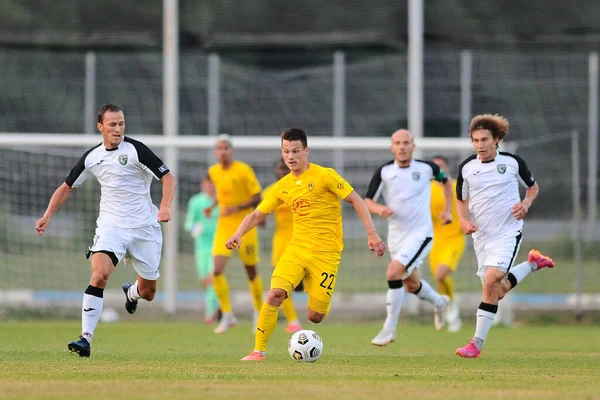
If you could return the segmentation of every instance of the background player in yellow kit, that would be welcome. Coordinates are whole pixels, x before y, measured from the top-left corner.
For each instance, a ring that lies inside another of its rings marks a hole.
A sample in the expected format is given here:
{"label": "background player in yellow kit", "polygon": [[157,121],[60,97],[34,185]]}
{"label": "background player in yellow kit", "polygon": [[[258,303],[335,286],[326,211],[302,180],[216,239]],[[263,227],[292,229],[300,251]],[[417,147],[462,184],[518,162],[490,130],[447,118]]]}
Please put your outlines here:
{"label": "background player in yellow kit", "polygon": [[[274,209],[275,230],[273,234],[272,245],[272,264],[274,268],[289,243],[292,237],[292,214],[291,210],[285,203]],[[288,325],[286,329],[286,333],[293,333],[302,329],[298,319],[296,311],[290,294],[283,302],[281,306],[282,311],[286,319]],[[291,172],[282,157],[275,162],[274,171],[278,181]],[[265,198],[271,189],[278,183],[276,182],[265,188],[261,197]],[[300,291],[303,286],[301,282],[295,291]]]}
{"label": "background player in yellow kit", "polygon": [[[458,305],[454,300],[454,285],[451,273],[455,272],[465,249],[465,236],[461,229],[456,209],[456,181],[453,180],[452,222],[444,225],[439,217],[444,209],[444,202],[443,185],[435,181],[431,181],[431,212],[433,223],[433,246],[429,255],[429,259],[432,276],[436,279],[438,294],[448,295],[451,301],[446,309],[446,317],[443,319],[447,322],[449,331],[456,332],[460,330],[462,324]],[[435,156],[431,161],[438,165],[446,174],[450,178],[448,162],[444,156]]]}
{"label": "background player in yellow kit", "polygon": [[[232,255],[232,251],[224,247],[223,243],[234,233],[244,217],[251,213],[256,205],[260,202],[261,194],[261,187],[252,168],[247,164],[233,159],[233,147],[229,135],[220,135],[217,140],[215,151],[218,163],[210,167],[209,175],[216,188],[216,200],[211,207],[205,208],[205,214],[209,216],[213,209],[218,203],[219,209],[219,214],[212,253],[214,260],[214,269],[213,286],[222,310],[222,318],[220,323],[215,329],[215,333],[221,334],[225,332],[237,322],[233,314],[229,294],[229,287],[224,273],[228,258]],[[255,266],[259,263],[259,255],[258,236],[255,228],[248,231],[244,238],[244,244],[240,247],[239,255],[246,269],[255,312],[253,321],[256,322],[262,301],[263,284]]]}
{"label": "background player in yellow kit", "polygon": [[340,198],[352,204],[356,212],[361,219],[367,232],[369,249],[381,257],[386,252],[386,246],[377,233],[365,202],[344,179],[339,176],[335,170],[308,162],[309,149],[305,132],[298,128],[288,128],[282,132],[282,155],[291,172],[276,183],[256,210],[245,217],[235,234],[224,243],[227,249],[244,246],[242,238],[244,234],[252,229],[268,214],[284,203],[291,208],[293,215],[293,231],[291,240],[277,264],[271,279],[271,285],[266,302],[262,305],[256,330],[254,351],[241,360],[263,360],[268,340],[276,326],[279,306],[304,277],[305,290],[308,294],[308,320],[319,324],[329,312],[331,298],[335,289],[343,245],[342,216]]}

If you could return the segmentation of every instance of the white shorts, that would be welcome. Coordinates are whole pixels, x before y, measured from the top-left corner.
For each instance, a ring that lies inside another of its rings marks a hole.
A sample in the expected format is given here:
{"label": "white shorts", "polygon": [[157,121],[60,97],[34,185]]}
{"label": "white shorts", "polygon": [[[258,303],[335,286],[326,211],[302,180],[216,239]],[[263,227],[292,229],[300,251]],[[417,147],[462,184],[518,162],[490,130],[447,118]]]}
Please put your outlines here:
{"label": "white shorts", "polygon": [[98,226],[96,229],[93,244],[90,250],[91,253],[100,252],[114,253],[113,265],[117,263],[124,258],[126,263],[130,262],[139,276],[147,280],[157,280],[160,276],[159,271],[159,267],[162,251],[162,233],[160,225],[154,225],[136,228],[117,228],[109,226]]}
{"label": "white shorts", "polygon": [[420,267],[420,266],[431,250],[433,243],[431,236],[419,235],[419,234],[410,236],[405,234],[403,237],[394,237],[393,234],[388,235],[388,249],[392,259],[407,267],[407,271],[401,279],[403,280],[409,277],[416,268]]}
{"label": "white shorts", "polygon": [[483,283],[486,272],[489,267],[495,268],[505,272],[507,274],[515,261],[522,242],[522,234],[520,231],[513,234],[504,235],[496,238],[480,238],[474,240],[474,248],[478,264],[478,269],[477,274]]}

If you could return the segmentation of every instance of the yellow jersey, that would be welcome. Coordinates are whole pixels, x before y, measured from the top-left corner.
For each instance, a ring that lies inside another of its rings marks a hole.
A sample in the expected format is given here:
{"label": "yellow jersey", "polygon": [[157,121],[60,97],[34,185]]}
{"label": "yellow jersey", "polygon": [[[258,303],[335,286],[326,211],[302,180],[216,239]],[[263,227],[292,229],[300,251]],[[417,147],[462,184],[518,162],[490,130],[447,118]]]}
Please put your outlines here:
{"label": "yellow jersey", "polygon": [[[261,186],[252,168],[244,162],[238,161],[234,161],[229,168],[225,169],[219,163],[211,166],[208,173],[215,187],[216,195],[220,212],[222,213],[227,207],[236,206],[248,201],[255,195],[261,193]],[[219,218],[234,221],[240,220],[253,211],[252,207],[247,208],[226,216],[219,216]]]}
{"label": "yellow jersey", "polygon": [[293,232],[290,244],[306,247],[315,251],[342,251],[343,244],[342,214],[340,200],[345,198],[354,191],[353,187],[341,177],[335,170],[310,163],[308,169],[299,176],[294,176],[290,173],[274,184],[257,209],[264,214],[268,214],[283,204],[287,205],[292,213]]}
{"label": "yellow jersey", "polygon": [[[275,228],[274,235],[282,235],[291,236],[292,230],[292,214],[291,210],[289,206],[285,204],[282,204],[274,210]],[[277,182],[275,182],[263,190],[262,196],[263,200],[273,188]]]}
{"label": "yellow jersey", "polygon": [[431,210],[434,234],[434,239],[439,238],[445,238],[454,237],[458,235],[463,235],[461,230],[456,208],[456,181],[453,181],[452,217],[452,222],[446,225],[442,225],[442,221],[439,217],[444,210],[445,201],[443,184],[433,181],[431,183]]}

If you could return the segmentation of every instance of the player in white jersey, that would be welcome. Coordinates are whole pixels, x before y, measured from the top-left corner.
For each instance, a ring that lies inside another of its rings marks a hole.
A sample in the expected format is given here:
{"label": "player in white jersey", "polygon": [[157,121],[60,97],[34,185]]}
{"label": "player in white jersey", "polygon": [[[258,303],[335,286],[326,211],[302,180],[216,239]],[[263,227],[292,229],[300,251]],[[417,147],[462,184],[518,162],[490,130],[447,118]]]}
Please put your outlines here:
{"label": "player in white jersey", "polygon": [[[516,155],[498,151],[498,145],[508,133],[509,123],[503,116],[486,114],[473,117],[470,126],[470,135],[476,154],[466,159],[459,167],[456,191],[457,195],[457,213],[464,233],[472,234],[478,266],[477,274],[482,282],[482,301],[477,311],[475,335],[466,346],[455,350],[458,355],[465,358],[479,357],[483,343],[491,327],[498,309],[498,302],[530,273],[545,267],[554,268],[554,261],[533,248],[529,253],[527,261],[512,267],[519,250],[522,238],[523,219],[539,193],[539,188],[523,159]],[[527,188],[525,198],[521,201],[519,193],[519,182]]]}
{"label": "player in white jersey", "polygon": [[[388,290],[386,297],[386,318],[383,328],[370,343],[380,346],[385,346],[396,339],[396,329],[404,295],[404,289],[433,304],[435,315],[435,326],[438,331],[444,326],[443,313],[449,302],[449,296],[440,296],[426,281],[419,278],[418,268],[432,248],[433,228],[430,208],[431,180],[437,180],[444,184],[445,207],[440,217],[446,224],[452,221],[452,184],[447,178],[443,170],[433,162],[416,160],[412,158],[415,145],[412,135],[408,130],[402,129],[395,132],[392,136],[391,150],[395,159],[385,164],[376,171],[369,185],[365,200],[370,212],[388,220],[388,248],[392,259],[387,269]],[[376,194],[381,186],[385,205],[375,202]]]}
{"label": "player in white jersey", "polygon": [[[112,103],[100,107],[97,126],[102,134],[103,142],[88,150],[73,168],[63,184],[55,191],[43,216],[35,224],[40,237],[48,227],[51,217],[66,201],[74,188],[80,185],[89,177],[95,177],[100,184],[101,194],[97,226],[92,246],[86,256],[91,260],[92,277],[83,297],[82,314],[82,333],[79,340],[68,344],[68,349],[84,357],[90,357],[92,338],[103,309],[103,293],[111,274],[121,258],[131,263],[137,274],[137,279],[134,284],[126,283],[122,287],[126,297],[125,309],[131,314],[135,312],[139,298],[150,301],[154,298],[162,248],[162,234],[159,222],[168,222],[171,218],[170,206],[175,194],[176,180],[160,159],[144,144],[125,136],[125,121],[122,109]],[[150,195],[150,186],[154,177],[163,183],[162,199],[159,209],[153,204]]]}

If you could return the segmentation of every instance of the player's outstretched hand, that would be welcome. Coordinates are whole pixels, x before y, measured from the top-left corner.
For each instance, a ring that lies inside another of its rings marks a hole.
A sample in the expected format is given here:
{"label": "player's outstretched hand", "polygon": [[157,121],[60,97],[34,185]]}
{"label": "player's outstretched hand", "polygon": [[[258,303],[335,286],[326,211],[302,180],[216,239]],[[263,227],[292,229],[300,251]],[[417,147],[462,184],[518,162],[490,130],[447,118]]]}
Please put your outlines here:
{"label": "player's outstretched hand", "polygon": [[376,232],[374,232],[368,235],[368,246],[370,250],[376,253],[378,257],[380,257],[384,255],[384,254],[387,250],[387,248],[384,242],[379,236]]}
{"label": "player's outstretched hand", "polygon": [[165,206],[161,206],[158,212],[158,221],[161,222],[168,222],[171,218],[171,213],[170,208]]}
{"label": "player's outstretched hand", "polygon": [[452,214],[453,213],[444,211],[444,212],[441,213],[439,217],[442,221],[442,225],[450,224],[451,223],[453,219],[452,216]]}
{"label": "player's outstretched hand", "polygon": [[478,226],[476,224],[469,220],[464,220],[466,221],[460,221],[461,228],[464,233],[468,235],[472,234],[478,230]]}
{"label": "player's outstretched hand", "polygon": [[236,235],[235,235],[230,238],[230,240],[229,238],[225,244],[225,247],[230,250],[237,248],[239,248],[241,244],[241,238]]}
{"label": "player's outstretched hand", "polygon": [[47,228],[49,224],[51,218],[44,216],[43,217],[37,220],[36,223],[36,231],[38,232],[39,236],[42,236],[44,232]]}
{"label": "player's outstretched hand", "polygon": [[520,220],[524,218],[527,215],[530,204],[525,200],[517,204],[512,207],[512,213],[516,220]]}
{"label": "player's outstretched hand", "polygon": [[383,206],[380,210],[378,214],[381,218],[386,219],[394,213],[393,210],[386,206]]}

